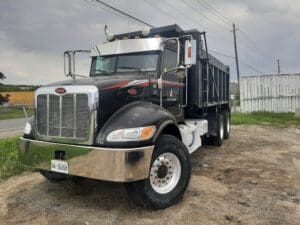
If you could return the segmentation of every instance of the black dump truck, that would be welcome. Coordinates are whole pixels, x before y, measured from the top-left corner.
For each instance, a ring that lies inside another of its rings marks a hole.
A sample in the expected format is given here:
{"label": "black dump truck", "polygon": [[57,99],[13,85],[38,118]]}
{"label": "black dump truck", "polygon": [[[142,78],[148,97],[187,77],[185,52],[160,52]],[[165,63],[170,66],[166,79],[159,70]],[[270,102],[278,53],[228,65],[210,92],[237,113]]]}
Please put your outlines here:
{"label": "black dump truck", "polygon": [[[197,30],[182,30],[177,24],[116,35],[105,29],[107,41],[93,47],[91,51],[77,50],[65,52],[65,73],[72,79],[43,86],[35,91],[35,114],[26,124],[23,137],[20,138],[23,164],[38,169],[49,181],[60,181],[69,177],[80,177],[124,183],[129,194],[136,203],[154,209],[163,209],[179,201],[187,188],[191,174],[190,154],[200,148],[204,140],[219,147],[230,134],[229,68],[208,53],[205,33]],[[77,78],[81,75],[75,73],[75,56],[80,53],[89,53],[91,57],[90,77],[86,78]]]}

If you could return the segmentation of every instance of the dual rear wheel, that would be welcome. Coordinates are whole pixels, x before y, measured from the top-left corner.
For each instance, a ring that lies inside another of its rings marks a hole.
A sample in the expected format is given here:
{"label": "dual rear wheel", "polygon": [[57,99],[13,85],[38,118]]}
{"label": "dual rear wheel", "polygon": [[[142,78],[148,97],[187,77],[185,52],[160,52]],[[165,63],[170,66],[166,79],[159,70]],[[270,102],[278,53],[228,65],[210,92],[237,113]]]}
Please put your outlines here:
{"label": "dual rear wheel", "polygon": [[217,127],[215,136],[211,136],[212,144],[216,146],[221,146],[223,143],[224,139],[228,139],[230,135],[231,127],[231,122],[230,113],[227,111],[223,111],[223,112],[218,114],[217,117],[216,127]]}

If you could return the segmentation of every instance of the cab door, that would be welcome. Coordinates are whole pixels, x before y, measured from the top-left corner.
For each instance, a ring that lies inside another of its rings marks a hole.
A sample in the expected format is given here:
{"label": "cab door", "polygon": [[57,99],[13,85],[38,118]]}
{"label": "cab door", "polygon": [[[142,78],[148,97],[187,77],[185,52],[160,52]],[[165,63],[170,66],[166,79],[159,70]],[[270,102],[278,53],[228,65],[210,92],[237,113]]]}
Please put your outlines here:
{"label": "cab door", "polygon": [[[174,70],[163,74],[162,79],[162,83],[161,94],[162,106],[169,111],[176,117],[181,117],[183,114],[183,107],[182,109],[183,101],[183,93],[185,85],[184,80],[186,79],[182,78],[180,78],[177,74]],[[166,48],[163,53],[162,56],[162,72],[172,69],[177,67],[177,53],[175,50]]]}

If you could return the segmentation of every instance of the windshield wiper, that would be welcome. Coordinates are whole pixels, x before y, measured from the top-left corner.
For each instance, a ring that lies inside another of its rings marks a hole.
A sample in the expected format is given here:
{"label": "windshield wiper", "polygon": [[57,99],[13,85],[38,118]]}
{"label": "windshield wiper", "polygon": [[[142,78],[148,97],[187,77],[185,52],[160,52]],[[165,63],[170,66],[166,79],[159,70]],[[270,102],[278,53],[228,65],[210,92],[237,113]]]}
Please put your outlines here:
{"label": "windshield wiper", "polygon": [[135,67],[124,66],[122,67],[118,67],[118,69],[133,69],[140,72],[142,71],[141,68]]}
{"label": "windshield wiper", "polygon": [[105,72],[103,73],[108,72],[101,69],[96,69],[92,71],[95,72]]}

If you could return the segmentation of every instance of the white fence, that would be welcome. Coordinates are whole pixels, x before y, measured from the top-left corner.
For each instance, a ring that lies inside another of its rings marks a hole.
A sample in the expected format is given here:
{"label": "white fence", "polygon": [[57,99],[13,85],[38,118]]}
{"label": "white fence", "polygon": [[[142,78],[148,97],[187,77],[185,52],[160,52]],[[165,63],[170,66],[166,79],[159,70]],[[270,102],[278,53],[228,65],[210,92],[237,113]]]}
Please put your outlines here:
{"label": "white fence", "polygon": [[240,83],[240,89],[241,111],[244,112],[262,111],[275,112],[295,112],[296,108],[300,108],[300,73],[298,74],[267,75],[261,76],[245,77],[241,78]]}

